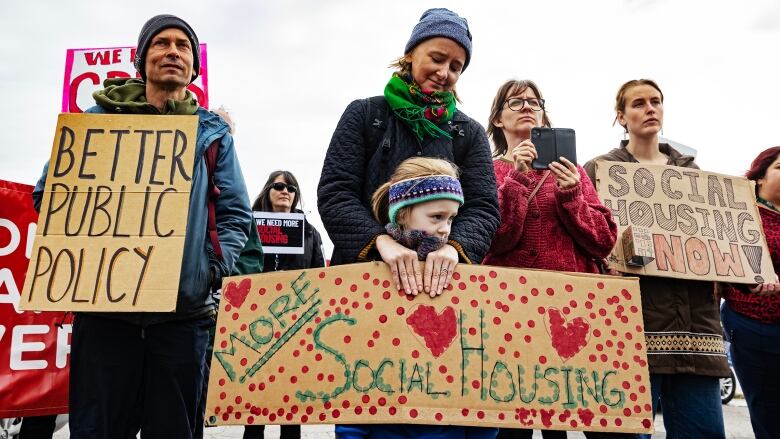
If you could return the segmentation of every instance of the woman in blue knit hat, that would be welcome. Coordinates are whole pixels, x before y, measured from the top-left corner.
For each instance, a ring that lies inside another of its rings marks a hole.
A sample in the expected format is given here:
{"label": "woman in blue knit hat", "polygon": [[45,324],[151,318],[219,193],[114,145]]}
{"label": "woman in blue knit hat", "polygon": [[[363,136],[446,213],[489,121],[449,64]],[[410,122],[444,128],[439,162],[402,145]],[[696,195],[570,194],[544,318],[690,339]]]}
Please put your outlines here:
{"label": "woman in blue knit hat", "polygon": [[[354,101],[348,106],[337,126],[327,152],[318,189],[318,207],[325,227],[334,245],[332,265],[381,259],[390,265],[396,287],[410,294],[426,293],[436,297],[450,283],[453,270],[457,262],[478,262],[483,259],[499,222],[496,190],[489,144],[483,129],[478,123],[457,109],[456,82],[470,63],[472,47],[467,21],[450,10],[439,8],[426,11],[413,31],[402,56],[393,65],[396,69],[385,86],[383,95]],[[461,179],[466,201],[453,225],[447,245],[428,255],[423,273],[417,269],[415,252],[400,245],[371,214],[371,195],[386,180],[403,160],[416,156],[443,158],[456,164],[462,170]],[[434,281],[441,276],[445,282]]]}
{"label": "woman in blue knit hat", "polygon": [[[483,127],[457,109],[456,83],[471,61],[472,39],[466,19],[445,8],[427,10],[414,28],[402,56],[391,65],[396,69],[385,86],[383,95],[354,101],[347,107],[335,130],[327,152],[318,189],[318,208],[325,227],[334,245],[331,263],[335,265],[382,259],[389,265],[396,288],[411,295],[426,294],[436,297],[449,285],[457,263],[480,263],[487,251],[499,222],[498,204],[490,148]],[[412,157],[427,157],[445,159],[460,168],[460,184],[464,201],[450,227],[446,240],[419,259],[418,250],[405,247],[406,237],[396,229],[384,227],[389,218],[376,219],[372,213],[372,196],[379,187],[387,182],[401,163]],[[394,438],[413,437],[436,438],[494,438],[496,429],[442,426],[372,425],[336,426],[338,438]],[[425,260],[424,268],[418,268],[418,260]]]}

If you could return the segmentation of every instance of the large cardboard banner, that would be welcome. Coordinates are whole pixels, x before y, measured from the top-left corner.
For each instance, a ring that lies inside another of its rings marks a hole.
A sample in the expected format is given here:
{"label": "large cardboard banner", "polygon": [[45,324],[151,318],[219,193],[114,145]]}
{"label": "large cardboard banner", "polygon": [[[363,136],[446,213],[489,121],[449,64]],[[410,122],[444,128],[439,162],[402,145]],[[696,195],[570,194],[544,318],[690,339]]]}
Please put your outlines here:
{"label": "large cardboard banner", "polygon": [[[140,78],[140,74],[136,70],[133,63],[136,53],[136,47],[122,47],[67,49],[61,112],[81,113],[95,104],[92,93],[103,88],[103,81],[112,78]],[[205,43],[200,45],[200,57],[201,67],[199,77],[187,87],[196,97],[201,107],[209,108],[207,47]]]}
{"label": "large cardboard banner", "polygon": [[31,253],[36,227],[37,214],[33,207],[31,195],[33,186],[0,180],[0,418],[6,418],[64,413],[68,412],[68,393],[70,338],[72,323],[72,315],[61,312],[24,312],[19,309],[20,290],[23,284]]}
{"label": "large cardboard banner", "polygon": [[144,116],[77,114],[60,114],[58,121],[30,266],[22,298],[22,309],[82,311],[174,311],[176,302],[187,220],[198,120],[197,116]]}
{"label": "large cardboard banner", "polygon": [[761,283],[774,280],[775,275],[763,232],[752,183],[746,179],[687,168],[631,163],[599,161],[596,165],[597,191],[606,206],[611,209],[618,225],[620,238],[608,260],[611,266],[622,272],[654,276],[739,283]]}
{"label": "large cardboard banner", "polygon": [[264,253],[287,254],[304,254],[304,235],[305,217],[303,213],[285,213],[265,212],[259,211],[254,213],[254,216],[257,228],[263,248]]}
{"label": "large cardboard banner", "polygon": [[225,279],[209,380],[206,420],[213,424],[401,423],[474,425],[579,430],[650,432],[652,428],[650,392],[638,280],[633,278],[597,276],[479,266],[458,265],[452,287],[434,300],[427,295],[409,296],[392,290],[388,265],[374,262],[317,269],[270,273]]}

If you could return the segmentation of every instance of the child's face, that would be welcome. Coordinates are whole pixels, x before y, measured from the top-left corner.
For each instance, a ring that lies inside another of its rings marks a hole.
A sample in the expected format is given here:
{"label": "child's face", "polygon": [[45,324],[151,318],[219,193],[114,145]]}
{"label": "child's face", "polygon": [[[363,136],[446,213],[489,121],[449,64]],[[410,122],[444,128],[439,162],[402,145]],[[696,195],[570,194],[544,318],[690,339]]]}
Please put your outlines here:
{"label": "child's face", "polygon": [[459,205],[458,201],[442,199],[444,200],[438,200],[430,201],[413,205],[403,221],[403,226],[408,230],[421,230],[433,236],[439,237],[446,240],[450,233],[451,225],[458,211]]}

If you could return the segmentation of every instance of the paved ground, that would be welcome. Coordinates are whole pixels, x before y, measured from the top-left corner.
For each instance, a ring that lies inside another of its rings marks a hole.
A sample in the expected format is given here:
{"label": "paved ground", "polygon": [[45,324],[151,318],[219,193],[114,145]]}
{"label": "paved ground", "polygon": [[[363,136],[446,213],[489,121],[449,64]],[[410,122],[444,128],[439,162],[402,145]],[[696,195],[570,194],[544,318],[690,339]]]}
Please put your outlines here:
{"label": "paved ground", "polygon": [[[732,439],[750,439],[754,437],[750,425],[749,416],[743,399],[734,399],[730,404],[723,407],[727,438]],[[233,439],[242,437],[243,427],[214,427],[206,429],[206,439]],[[332,425],[302,426],[303,437],[307,439],[331,439],[335,437]],[[662,417],[660,413],[655,422],[656,433],[652,438],[666,438]],[[279,438],[279,428],[275,426],[269,426],[266,430],[266,438],[275,439]],[[66,428],[59,432],[55,433],[54,439],[64,439],[69,438]],[[579,432],[570,432],[567,436],[571,439],[583,439],[584,435]],[[541,439],[541,434],[535,431],[534,438]]]}

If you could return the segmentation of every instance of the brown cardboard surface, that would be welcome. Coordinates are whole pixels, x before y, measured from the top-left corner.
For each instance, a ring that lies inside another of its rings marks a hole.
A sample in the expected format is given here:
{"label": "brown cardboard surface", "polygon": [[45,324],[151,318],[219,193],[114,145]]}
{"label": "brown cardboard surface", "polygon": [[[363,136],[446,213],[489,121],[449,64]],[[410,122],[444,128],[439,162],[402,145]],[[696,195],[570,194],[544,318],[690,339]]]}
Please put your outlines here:
{"label": "brown cardboard surface", "polygon": [[434,300],[425,295],[409,296],[392,290],[388,266],[374,262],[327,268],[270,273],[224,279],[208,392],[206,418],[209,424],[402,423],[498,426],[556,429],[641,432],[652,431],[652,412],[638,279],[480,266],[457,265],[452,287]]}
{"label": "brown cardboard surface", "polygon": [[650,246],[653,260],[643,267],[628,266],[625,262],[624,249],[620,239],[608,260],[610,266],[622,272],[663,277],[753,284],[773,281],[775,276],[756,205],[752,182],[745,179],[688,168],[632,163],[597,161],[596,166],[596,188],[605,205],[612,210],[619,229],[619,237],[629,225],[651,236],[650,245],[642,244],[646,252]]}
{"label": "brown cardboard surface", "polygon": [[34,245],[20,305],[25,310],[94,311],[108,312],[145,311],[175,311],[189,201],[198,121],[197,116],[147,116],[125,115],[61,114],[58,120]]}

